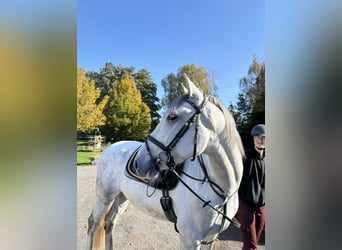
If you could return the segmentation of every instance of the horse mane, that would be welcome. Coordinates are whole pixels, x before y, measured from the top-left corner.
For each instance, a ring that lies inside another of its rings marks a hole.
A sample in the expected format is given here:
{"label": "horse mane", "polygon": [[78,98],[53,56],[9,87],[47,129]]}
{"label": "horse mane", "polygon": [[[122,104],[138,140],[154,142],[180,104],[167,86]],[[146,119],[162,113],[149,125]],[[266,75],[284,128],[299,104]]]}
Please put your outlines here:
{"label": "horse mane", "polygon": [[235,121],[231,113],[215,96],[208,96],[209,101],[218,107],[222,112],[224,116],[226,125],[225,128],[224,138],[221,138],[229,143],[228,144],[228,145],[232,145],[232,144],[236,143],[240,152],[242,157],[244,157],[245,153],[241,138],[237,130]]}

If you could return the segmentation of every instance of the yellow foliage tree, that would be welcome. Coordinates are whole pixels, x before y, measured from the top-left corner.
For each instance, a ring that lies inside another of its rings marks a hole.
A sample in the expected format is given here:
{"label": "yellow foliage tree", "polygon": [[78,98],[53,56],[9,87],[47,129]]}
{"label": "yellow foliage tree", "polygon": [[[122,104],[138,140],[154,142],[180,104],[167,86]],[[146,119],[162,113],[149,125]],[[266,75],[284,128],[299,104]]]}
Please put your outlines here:
{"label": "yellow foliage tree", "polygon": [[94,81],[89,81],[86,76],[86,70],[83,69],[79,67],[77,69],[77,132],[85,132],[96,128],[104,124],[106,120],[106,118],[103,113],[104,106],[105,106],[108,100],[107,96],[103,98],[101,102],[97,104],[96,101],[100,94],[100,90],[95,87]]}

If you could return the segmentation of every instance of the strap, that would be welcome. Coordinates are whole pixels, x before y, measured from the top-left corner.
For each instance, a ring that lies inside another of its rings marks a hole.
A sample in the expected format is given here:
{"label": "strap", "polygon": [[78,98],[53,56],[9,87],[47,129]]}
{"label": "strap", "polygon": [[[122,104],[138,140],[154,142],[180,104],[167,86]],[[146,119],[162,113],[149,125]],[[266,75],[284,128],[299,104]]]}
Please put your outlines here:
{"label": "strap", "polygon": [[167,147],[160,142],[152,136],[150,135],[148,135],[147,138],[146,142],[147,141],[149,140],[160,148],[165,151],[168,151],[168,147]]}
{"label": "strap", "polygon": [[[221,222],[220,228],[218,233],[214,239],[210,241],[203,241],[202,239],[201,244],[203,245],[207,245],[211,244],[216,241],[218,240],[219,236],[224,230],[225,217],[224,216]],[[225,202],[223,206],[224,214],[226,213],[227,203]]]}
{"label": "strap", "polygon": [[179,232],[176,225],[177,221],[177,217],[174,211],[173,206],[172,199],[169,195],[169,191],[167,189],[163,189],[162,191],[163,195],[160,200],[161,205],[163,209],[164,213],[168,220],[169,220],[174,223],[175,231],[179,233]]}
{"label": "strap", "polygon": [[[209,203],[211,203],[210,199],[209,201],[206,201],[193,190],[190,186],[186,184],[179,174],[176,172],[174,168],[170,170],[178,177],[180,182],[192,193],[200,200],[204,203],[203,206],[203,207],[208,206],[214,210],[218,213],[220,214],[231,223],[235,226],[235,227],[240,228],[240,224],[239,224],[235,221],[226,216],[225,214],[218,210],[212,205]],[[230,195],[229,199],[231,197]],[[235,191],[234,194],[236,193]]]}

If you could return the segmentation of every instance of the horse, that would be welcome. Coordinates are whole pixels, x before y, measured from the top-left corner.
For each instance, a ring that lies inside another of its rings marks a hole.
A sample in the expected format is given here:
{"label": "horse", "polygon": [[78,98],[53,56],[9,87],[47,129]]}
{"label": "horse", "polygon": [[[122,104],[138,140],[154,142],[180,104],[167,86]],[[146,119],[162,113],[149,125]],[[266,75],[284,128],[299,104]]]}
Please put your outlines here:
{"label": "horse", "polygon": [[[162,117],[159,124],[151,134],[147,136],[145,142],[129,141],[116,142],[105,149],[96,161],[97,168],[95,205],[88,219],[87,250],[105,245],[106,250],[113,250],[112,231],[120,215],[130,203],[137,209],[157,219],[170,220],[175,223],[175,228],[179,234],[180,248],[186,250],[212,249],[214,243],[218,238],[219,233],[223,232],[232,223],[236,223],[234,217],[238,208],[238,190],[242,176],[243,166],[244,149],[232,115],[215,96],[205,95],[185,74],[187,87],[183,86],[184,94],[178,97]],[[165,212],[165,208],[161,204],[161,197],[165,197],[164,190],[157,189],[151,194],[147,194],[147,187],[151,184],[158,183],[166,173],[172,173],[180,182],[172,189],[167,191],[167,197],[171,202],[171,216]],[[126,167],[128,161],[132,161],[132,166],[141,182],[128,177]],[[134,153],[134,160],[129,160]]]}

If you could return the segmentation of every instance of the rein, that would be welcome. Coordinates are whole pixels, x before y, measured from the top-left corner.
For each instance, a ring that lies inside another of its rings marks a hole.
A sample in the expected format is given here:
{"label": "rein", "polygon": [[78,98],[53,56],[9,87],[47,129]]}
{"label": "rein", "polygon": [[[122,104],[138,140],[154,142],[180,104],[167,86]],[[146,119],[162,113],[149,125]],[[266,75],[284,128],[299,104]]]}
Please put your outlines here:
{"label": "rein", "polygon": [[[197,158],[200,164],[200,166],[204,174],[204,178],[202,179],[196,178],[188,174],[184,171],[182,169],[182,174],[183,174],[193,180],[202,182],[202,185],[204,182],[208,182],[215,193],[224,200],[226,196],[222,188],[217,184],[210,179],[208,174],[207,170],[203,161],[203,156],[201,155],[200,154]],[[216,190],[219,189],[219,191]]]}
{"label": "rein", "polygon": [[[210,204],[212,200],[207,201],[205,200],[192,189],[181,177],[175,170],[174,168],[169,169],[174,173],[182,184],[192,193],[200,200],[203,202],[203,207],[208,206],[214,210],[221,215],[236,227],[239,228],[240,224],[234,220],[229,218],[227,216],[212,205]],[[195,180],[202,181],[204,182],[207,179],[214,192],[225,201],[224,202],[223,204],[225,204],[237,193],[238,189],[228,196],[228,195],[221,194],[216,191],[213,187],[213,185],[214,185],[219,188],[222,192],[223,194],[223,190],[215,183],[209,180],[209,179],[205,170],[205,178],[202,180],[194,178],[188,175],[187,176]]]}
{"label": "rein", "polygon": [[[238,189],[234,191],[231,195],[225,195],[222,189],[215,183],[210,180],[203,161],[202,155],[201,154],[198,158],[201,167],[203,171],[205,176],[203,179],[199,179],[191,176],[187,174],[183,171],[181,172],[190,178],[197,181],[201,181],[203,184],[206,180],[209,183],[213,191],[220,197],[224,200],[223,204],[218,207],[222,208],[223,206],[223,212],[219,210],[209,203],[211,203],[211,199],[207,201],[204,199],[191,188],[181,177],[175,170],[174,168],[170,168],[170,169],[175,175],[182,184],[195,196],[201,201],[203,202],[203,208],[207,206],[208,206],[219,214],[223,217],[219,231],[217,235],[214,240],[208,241],[201,241],[201,244],[206,245],[208,245],[212,243],[217,240],[218,240],[219,235],[223,232],[224,225],[224,221],[225,219],[229,221],[234,226],[237,228],[240,228],[240,224],[237,220],[233,218],[233,219],[230,218],[225,215],[227,202],[238,192]],[[222,194],[218,193],[214,186],[219,189],[222,193]]]}
{"label": "rein", "polygon": [[[220,230],[218,234],[219,235],[222,231],[224,226],[224,220],[226,219],[236,227],[239,228],[240,224],[235,220],[228,217],[225,214],[227,202],[237,193],[238,189],[230,195],[225,194],[222,188],[214,182],[210,180],[209,176],[203,161],[202,155],[197,156],[197,144],[198,122],[199,116],[207,103],[209,98],[204,95],[203,100],[199,107],[194,104],[189,98],[184,101],[188,102],[195,110],[194,114],[187,120],[187,121],[167,146],[162,143],[151,135],[148,135],[145,142],[146,148],[151,159],[153,163],[161,171],[165,170],[170,171],[174,174],[177,178],[189,191],[201,201],[203,202],[203,207],[208,206],[219,214],[223,217],[221,224]],[[175,162],[171,154],[173,149],[184,135],[190,128],[194,124],[195,118],[197,122],[195,130],[194,141],[194,146],[193,155],[190,161],[194,161],[197,157],[204,174],[204,179],[198,179],[189,175],[183,171],[181,173],[194,180],[199,181],[203,183],[207,181],[212,189],[219,197],[223,199],[224,203],[218,207],[223,208],[223,212],[216,208],[211,204],[211,200],[206,201],[198,194],[182,179],[180,174],[176,171],[175,166]],[[148,141],[149,141],[164,151],[159,154],[158,158],[153,157],[150,149]],[[202,240],[201,244],[210,244],[218,238],[217,236],[213,241],[207,242]],[[164,162],[167,167],[161,168],[159,162]]]}

